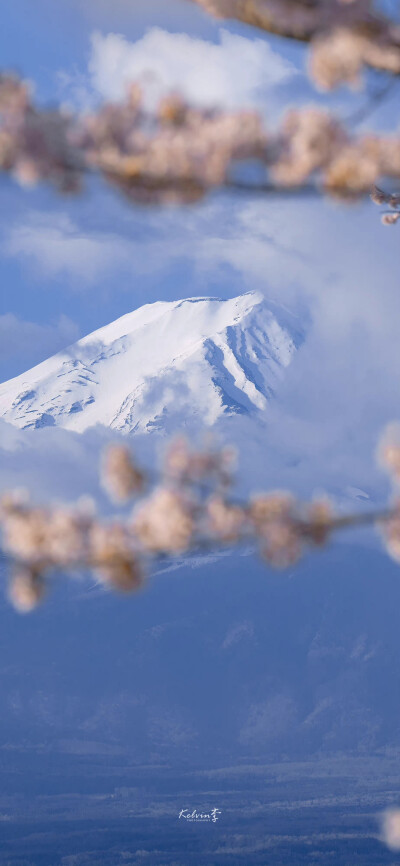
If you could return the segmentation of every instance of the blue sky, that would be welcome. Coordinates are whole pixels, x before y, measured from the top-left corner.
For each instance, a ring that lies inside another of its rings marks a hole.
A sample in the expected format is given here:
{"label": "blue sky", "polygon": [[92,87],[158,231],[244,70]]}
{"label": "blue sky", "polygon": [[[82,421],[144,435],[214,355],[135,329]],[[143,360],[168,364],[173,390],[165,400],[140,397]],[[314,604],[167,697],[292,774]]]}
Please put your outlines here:
{"label": "blue sky", "polygon": [[[229,297],[255,288],[290,308],[307,322],[307,338],[289,375],[268,431],[277,466],[300,465],[310,484],[323,483],[332,471],[364,488],[374,490],[373,452],[381,427],[400,413],[400,357],[397,334],[400,311],[398,230],[382,228],[376,209],[367,201],[349,208],[319,199],[270,200],[219,194],[194,207],[161,210],[132,207],[94,180],[84,195],[67,201],[45,187],[27,191],[2,178],[2,205],[0,217],[0,381],[16,375],[83,335],[142,304],[196,295]],[[273,124],[284,110],[302,102],[322,102],[307,80],[304,49],[227,22],[214,22],[185,0],[134,2],[127,0],[37,0],[34,16],[29,0],[15,0],[3,10],[0,49],[3,66],[14,68],[35,82],[41,102],[64,101],[83,109],[105,97],[118,98],[131,74],[145,79],[150,100],[169,87],[181,87],[187,96],[201,104],[256,105]],[[323,99],[345,117],[366,101],[366,94],[343,91]],[[368,121],[374,127],[391,128],[399,94],[395,87],[384,104]],[[378,77],[367,81],[372,89],[383,85]]]}

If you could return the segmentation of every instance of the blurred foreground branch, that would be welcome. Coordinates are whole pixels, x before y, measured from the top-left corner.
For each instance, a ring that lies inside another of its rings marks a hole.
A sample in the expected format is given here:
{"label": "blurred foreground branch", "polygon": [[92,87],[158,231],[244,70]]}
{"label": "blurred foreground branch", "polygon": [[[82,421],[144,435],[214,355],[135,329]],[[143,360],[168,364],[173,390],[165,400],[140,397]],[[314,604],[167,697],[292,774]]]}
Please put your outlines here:
{"label": "blurred foreground branch", "polygon": [[[347,528],[377,524],[393,557],[400,561],[400,502],[391,503],[383,510],[347,515],[335,513],[332,504],[325,498],[305,503],[300,502],[288,492],[274,491],[251,496],[247,501],[238,502],[232,494],[233,474],[233,454],[229,449],[193,451],[184,439],[177,439],[168,450],[162,470],[152,486],[125,446],[112,446],[105,452],[102,469],[102,484],[115,502],[125,502],[135,496],[137,501],[131,514],[106,521],[97,517],[94,503],[80,502],[74,507],[59,506],[45,507],[32,505],[26,497],[13,491],[4,494],[0,501],[0,526],[4,555],[14,563],[9,593],[14,606],[21,611],[31,611],[45,594],[49,578],[54,571],[73,573],[90,570],[103,585],[127,592],[136,590],[143,586],[151,560],[246,543],[256,543],[262,557],[273,567],[284,568],[296,564],[307,548],[322,548],[335,532]],[[396,482],[400,482],[400,433],[393,427],[386,436],[381,448],[381,458]]]}
{"label": "blurred foreground branch", "polygon": [[[43,110],[33,103],[29,86],[15,76],[3,75],[0,79],[0,170],[10,174],[23,185],[33,185],[40,181],[48,182],[64,193],[79,193],[86,172],[96,172],[131,201],[143,204],[188,203],[201,199],[212,189],[251,190],[263,192],[325,192],[338,199],[352,200],[369,192],[372,185],[383,176],[400,179],[400,136],[372,134],[353,135],[334,116],[316,107],[289,111],[277,131],[267,129],[258,112],[192,108],[174,94],[162,100],[152,115],[146,110],[140,88],[132,84],[125,102],[104,105],[95,113],[78,117],[61,109]],[[238,176],[238,166],[246,167],[249,161],[258,165],[260,179],[253,184],[246,183],[245,175]]]}
{"label": "blurred foreground branch", "polygon": [[234,19],[269,33],[311,44],[310,71],[316,83],[323,89],[329,89],[343,83],[354,85],[358,83],[363,66],[395,74],[400,74],[400,26],[395,20],[382,14],[373,0],[191,0],[206,11],[219,18]]}

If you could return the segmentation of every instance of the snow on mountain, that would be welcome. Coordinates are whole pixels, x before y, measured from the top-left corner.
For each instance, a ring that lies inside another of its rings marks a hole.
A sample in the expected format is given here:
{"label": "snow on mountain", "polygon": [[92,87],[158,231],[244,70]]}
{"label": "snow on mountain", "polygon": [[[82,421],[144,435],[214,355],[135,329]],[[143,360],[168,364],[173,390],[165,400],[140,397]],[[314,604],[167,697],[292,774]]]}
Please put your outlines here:
{"label": "snow on mountain", "polygon": [[258,413],[266,408],[276,390],[300,340],[288,313],[276,305],[269,304],[259,293],[247,293],[233,299],[191,298],[181,301],[148,304],[99,329],[21,375],[0,385],[0,416],[21,428],[36,428],[55,425],[79,431],[99,423],[124,432],[181,428],[193,422],[211,425],[225,415]]}

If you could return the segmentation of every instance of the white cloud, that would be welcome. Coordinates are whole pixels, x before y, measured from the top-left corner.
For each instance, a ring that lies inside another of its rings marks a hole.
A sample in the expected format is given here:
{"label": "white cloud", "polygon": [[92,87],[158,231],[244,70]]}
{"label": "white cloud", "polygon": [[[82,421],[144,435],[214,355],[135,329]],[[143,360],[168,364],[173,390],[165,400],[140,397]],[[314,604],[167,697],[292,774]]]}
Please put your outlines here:
{"label": "white cloud", "polygon": [[[10,489],[26,489],[33,502],[75,502],[82,496],[89,496],[95,500],[99,514],[115,514],[115,510],[100,483],[100,467],[103,450],[111,442],[124,441],[124,436],[99,424],[81,434],[58,427],[48,427],[37,430],[17,428],[0,418],[0,492]],[[145,467],[154,466],[158,461],[157,453],[161,445],[157,438],[139,435],[135,439],[135,453],[139,463]]]}
{"label": "white cloud", "polygon": [[249,105],[262,106],[267,90],[284,82],[296,74],[296,69],[291,63],[275,52],[264,39],[247,39],[220,29],[220,44],[215,44],[180,33],[169,33],[158,28],[153,28],[135,43],[130,42],[120,35],[112,33],[105,36],[99,33],[93,34],[89,70],[92,87],[101,97],[114,100],[122,98],[130,81],[137,80],[143,82],[148,97],[153,103],[166,91],[177,90],[196,105],[222,105],[230,108]]}
{"label": "white cloud", "polygon": [[58,429],[46,429],[42,431],[19,430],[0,419],[0,487],[2,491],[15,488],[23,488],[29,492],[33,501],[73,501],[86,494],[102,499],[98,479],[98,471],[101,449],[107,441],[107,431],[90,431],[90,435],[82,436]]}
{"label": "white cloud", "polygon": [[383,427],[400,416],[400,357],[398,349],[398,324],[400,313],[400,297],[396,268],[398,241],[393,233],[385,232],[368,203],[348,209],[327,202],[301,200],[264,203],[258,200],[231,209],[229,227],[202,240],[203,267],[205,271],[224,267],[242,275],[244,286],[263,290],[268,298],[300,312],[300,321],[309,318],[306,339],[288,370],[277,401],[273,403],[269,415],[267,439],[272,483],[291,486],[322,487],[338,492],[348,485],[360,488],[373,496],[386,487],[386,480],[375,466],[375,448]]}
{"label": "white cloud", "polygon": [[2,248],[3,255],[24,257],[39,273],[47,278],[62,276],[79,281],[79,286],[90,284],[124,264],[129,265],[129,247],[126,241],[110,232],[98,232],[90,234],[81,229],[66,215],[52,215],[33,213],[24,220],[15,224],[6,233]]}

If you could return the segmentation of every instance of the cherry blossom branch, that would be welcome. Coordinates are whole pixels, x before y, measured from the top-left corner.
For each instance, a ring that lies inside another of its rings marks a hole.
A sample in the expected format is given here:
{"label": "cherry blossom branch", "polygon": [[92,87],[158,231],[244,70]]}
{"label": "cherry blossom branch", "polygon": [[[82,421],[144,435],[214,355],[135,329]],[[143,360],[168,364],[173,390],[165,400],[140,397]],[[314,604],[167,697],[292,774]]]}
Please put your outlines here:
{"label": "cherry blossom branch", "polygon": [[[24,613],[33,609],[46,593],[51,573],[58,571],[74,574],[81,571],[92,571],[98,580],[106,586],[125,592],[138,590],[144,583],[147,570],[152,561],[249,543],[256,544],[262,556],[272,567],[285,568],[297,562],[307,548],[322,548],[336,531],[375,524],[379,526],[389,550],[400,562],[400,503],[396,502],[383,509],[345,515],[336,513],[327,498],[302,504],[289,493],[276,491],[263,493],[238,503],[232,495],[232,450],[193,450],[184,439],[178,439],[169,447],[163,469],[150,488],[146,475],[136,464],[128,448],[121,446],[110,446],[103,457],[102,482],[113,501],[124,502],[136,496],[136,505],[128,517],[119,515],[107,521],[97,517],[94,507],[88,505],[40,507],[12,492],[4,495],[0,501],[1,553],[14,564],[8,595],[15,607]],[[393,430],[382,446],[382,459],[396,481],[400,481],[400,434],[393,444]]]}
{"label": "cherry blossom branch", "polygon": [[309,41],[323,30],[336,25],[357,27],[367,30],[372,34],[377,35],[387,31],[391,24],[389,20],[373,11],[373,3],[368,0],[353,0],[341,2],[337,0],[191,0],[213,15],[220,18],[231,18],[283,37],[303,41]]}
{"label": "cherry blossom branch", "polygon": [[371,200],[377,205],[387,205],[390,209],[381,212],[381,220],[384,225],[389,226],[396,224],[400,217],[400,193],[387,193],[378,187],[374,185],[371,192]]}
{"label": "cherry blossom branch", "polygon": [[310,72],[316,83],[324,89],[329,89],[343,83],[356,84],[363,66],[400,75],[400,27],[395,21],[378,12],[372,0],[191,0],[216,17],[234,19],[272,34],[299,41],[311,43]]}
{"label": "cherry blossom branch", "polygon": [[[131,85],[126,101],[116,104],[106,104],[93,114],[83,116],[67,114],[59,109],[47,111],[34,105],[28,84],[15,77],[3,74],[0,78],[0,170],[11,175],[22,184],[31,185],[41,181],[50,183],[63,193],[77,193],[81,188],[85,174],[95,172],[132,202],[141,204],[190,203],[203,198],[209,191],[217,189],[282,194],[318,192],[349,200],[365,195],[382,175],[400,180],[400,135],[350,134],[339,120],[324,110],[312,108],[288,111],[278,131],[268,130],[258,112],[195,109],[173,94],[162,100],[153,114],[146,110],[138,85]],[[245,168],[249,161],[258,163],[260,178],[254,186],[238,175],[238,167]]]}

